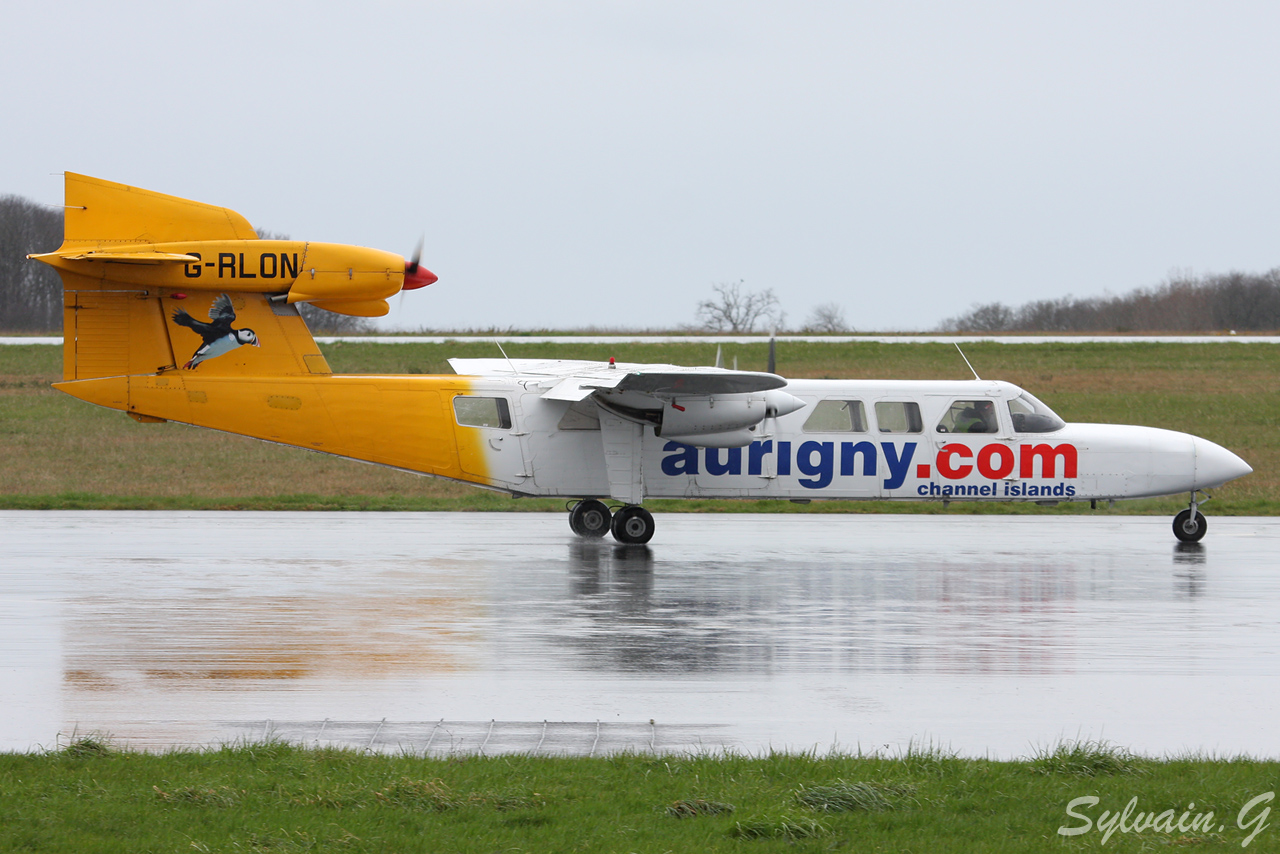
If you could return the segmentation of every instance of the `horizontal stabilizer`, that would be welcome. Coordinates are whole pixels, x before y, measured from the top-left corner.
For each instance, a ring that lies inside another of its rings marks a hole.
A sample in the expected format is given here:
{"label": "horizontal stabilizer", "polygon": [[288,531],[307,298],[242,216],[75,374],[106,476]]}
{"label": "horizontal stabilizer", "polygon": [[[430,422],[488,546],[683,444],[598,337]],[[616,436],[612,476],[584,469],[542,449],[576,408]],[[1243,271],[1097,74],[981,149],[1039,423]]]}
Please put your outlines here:
{"label": "horizontal stabilizer", "polygon": [[184,264],[195,262],[200,259],[195,256],[186,254],[144,251],[136,252],[86,251],[74,254],[47,253],[39,255],[30,255],[26,257],[36,260],[53,259],[58,258],[77,261],[92,261],[137,264],[179,263]]}

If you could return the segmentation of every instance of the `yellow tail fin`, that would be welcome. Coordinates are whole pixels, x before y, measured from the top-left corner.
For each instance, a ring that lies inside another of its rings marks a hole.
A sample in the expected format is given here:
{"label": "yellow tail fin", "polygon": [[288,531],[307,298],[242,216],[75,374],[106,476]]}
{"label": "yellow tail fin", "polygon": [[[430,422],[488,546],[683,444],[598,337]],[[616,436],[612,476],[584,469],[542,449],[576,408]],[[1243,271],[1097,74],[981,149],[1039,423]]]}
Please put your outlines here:
{"label": "yellow tail fin", "polygon": [[327,373],[329,369],[294,304],[306,300],[333,311],[373,317],[386,312],[386,299],[400,290],[406,270],[402,256],[365,248],[295,241],[259,240],[247,219],[232,210],[67,172],[64,244],[57,251],[31,257],[57,268],[64,283],[64,381],[194,371],[206,375],[253,376]]}

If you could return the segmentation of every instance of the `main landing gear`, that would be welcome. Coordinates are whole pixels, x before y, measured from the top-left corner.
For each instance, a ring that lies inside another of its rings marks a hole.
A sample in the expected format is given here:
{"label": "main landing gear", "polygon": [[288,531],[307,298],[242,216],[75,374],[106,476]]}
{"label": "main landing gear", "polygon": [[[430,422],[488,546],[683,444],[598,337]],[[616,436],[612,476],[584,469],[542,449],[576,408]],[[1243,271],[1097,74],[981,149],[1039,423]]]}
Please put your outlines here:
{"label": "main landing gear", "polygon": [[1191,491],[1189,508],[1178,513],[1173,520],[1173,531],[1175,536],[1179,541],[1187,543],[1195,543],[1202,539],[1207,531],[1207,522],[1204,516],[1198,509],[1200,505],[1210,500],[1210,496],[1205,495],[1200,499],[1196,498],[1199,490]]}
{"label": "main landing gear", "polygon": [[619,543],[637,545],[647,543],[654,535],[655,523],[651,514],[640,505],[626,505],[613,514],[603,502],[592,498],[573,503],[569,510],[569,524],[574,533],[582,537],[596,539],[610,532]]}

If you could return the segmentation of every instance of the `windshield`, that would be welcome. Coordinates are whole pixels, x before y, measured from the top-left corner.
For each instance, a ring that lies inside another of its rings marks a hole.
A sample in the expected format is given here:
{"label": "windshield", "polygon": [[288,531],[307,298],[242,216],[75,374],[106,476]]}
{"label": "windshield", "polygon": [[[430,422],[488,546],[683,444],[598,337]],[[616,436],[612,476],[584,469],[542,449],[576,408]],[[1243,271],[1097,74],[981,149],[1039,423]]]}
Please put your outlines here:
{"label": "windshield", "polygon": [[1022,391],[1019,396],[1009,401],[1008,406],[1014,430],[1020,433],[1043,433],[1054,432],[1064,427],[1066,423],[1048,407],[1028,392]]}

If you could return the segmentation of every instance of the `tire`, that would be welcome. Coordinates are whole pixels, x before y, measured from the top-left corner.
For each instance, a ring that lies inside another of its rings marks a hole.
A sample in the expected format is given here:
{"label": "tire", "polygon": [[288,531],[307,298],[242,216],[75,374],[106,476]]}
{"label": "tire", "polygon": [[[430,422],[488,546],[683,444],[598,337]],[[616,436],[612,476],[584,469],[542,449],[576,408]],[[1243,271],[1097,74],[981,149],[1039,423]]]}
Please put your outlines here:
{"label": "tire", "polygon": [[570,526],[574,533],[583,537],[595,539],[601,538],[610,531],[613,517],[605,503],[592,499],[579,501],[571,510],[569,520]]}
{"label": "tire", "polygon": [[618,542],[629,545],[638,545],[648,543],[653,536],[655,529],[655,523],[651,514],[642,507],[635,505],[630,505],[618,511],[613,517],[611,528],[613,536]]}
{"label": "tire", "polygon": [[1207,531],[1207,521],[1203,515],[1197,511],[1193,521],[1190,508],[1177,513],[1173,521],[1173,531],[1175,536],[1179,541],[1189,543],[1199,542],[1205,535]]}

